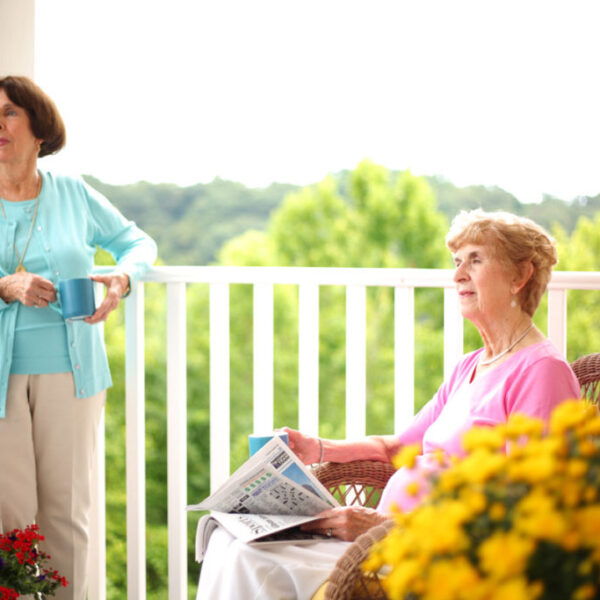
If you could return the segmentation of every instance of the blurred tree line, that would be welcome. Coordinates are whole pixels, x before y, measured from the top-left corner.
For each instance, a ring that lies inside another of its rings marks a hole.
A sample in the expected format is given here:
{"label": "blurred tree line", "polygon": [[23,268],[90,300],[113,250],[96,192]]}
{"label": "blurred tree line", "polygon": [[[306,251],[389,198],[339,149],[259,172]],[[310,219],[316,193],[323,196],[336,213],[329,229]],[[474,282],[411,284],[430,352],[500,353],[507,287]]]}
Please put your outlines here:
{"label": "blurred tree line", "polygon": [[[85,176],[86,181],[109,198],[123,213],[133,219],[158,242],[161,259],[170,265],[205,265],[215,261],[218,252],[224,243],[247,230],[266,231],[272,212],[279,208],[288,194],[301,190],[297,185],[274,183],[264,188],[250,188],[238,183],[217,178],[210,183],[184,187],[168,184],[153,184],[145,182],[117,186],[104,183],[90,176]],[[479,207],[488,210],[505,210],[531,218],[550,230],[554,223],[560,223],[567,233],[571,233],[580,217],[592,218],[600,207],[600,194],[593,197],[582,196],[569,202],[547,195],[540,204],[523,203],[502,188],[477,185],[458,187],[440,177],[424,177],[436,197],[437,209],[450,221],[458,211]],[[349,199],[352,175],[351,171],[343,171],[333,176],[342,198]]]}
{"label": "blurred tree line", "polygon": [[[125,213],[158,240],[161,262],[168,264],[205,264],[278,266],[451,268],[452,264],[444,240],[449,221],[461,208],[503,209],[528,215],[552,230],[559,244],[560,268],[568,270],[597,270],[600,259],[600,217],[595,215],[600,196],[570,203],[547,197],[540,205],[524,205],[502,190],[476,186],[461,189],[435,178],[414,177],[410,172],[392,172],[366,160],[353,169],[304,188],[275,184],[262,190],[250,190],[241,185],[220,180],[188,188],[143,183],[115,188],[87,178]],[[165,288],[159,284],[146,284],[146,425],[147,565],[148,599],[167,598],[167,526]],[[122,305],[106,324],[105,336],[115,385],[109,390],[106,413],[107,459],[107,564],[110,600],[123,599],[126,582],[124,354],[124,313]],[[188,284],[188,501],[195,504],[209,493],[209,353],[208,286]],[[345,292],[337,286],[324,286],[320,291],[319,387],[320,435],[328,438],[345,436]],[[393,290],[369,288],[367,298],[367,433],[392,433],[394,384],[393,365]],[[247,435],[252,429],[252,294],[248,285],[231,287],[231,468],[237,468],[247,457]],[[275,286],[274,322],[275,400],[275,426],[297,426],[297,378],[298,302],[296,286]],[[415,411],[431,397],[441,381],[443,368],[442,291],[422,289],[415,292],[416,332]],[[600,320],[600,305],[597,292],[576,291],[569,296],[569,359],[595,350]],[[193,559],[194,536],[198,513],[189,514],[189,597],[194,599],[199,568]],[[465,331],[465,349],[481,345],[477,332],[467,324]],[[535,319],[539,327],[545,331],[546,306],[544,301]],[[96,262],[109,265],[111,257],[99,252]]]}

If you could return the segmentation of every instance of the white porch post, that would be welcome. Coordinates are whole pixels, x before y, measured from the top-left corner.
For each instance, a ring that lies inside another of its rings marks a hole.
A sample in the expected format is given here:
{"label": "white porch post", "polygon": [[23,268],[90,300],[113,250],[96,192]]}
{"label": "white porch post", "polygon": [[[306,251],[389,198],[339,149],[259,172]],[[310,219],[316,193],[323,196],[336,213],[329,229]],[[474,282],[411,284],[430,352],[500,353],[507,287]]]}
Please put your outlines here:
{"label": "white porch post", "polygon": [[23,75],[33,78],[34,74],[35,24],[35,0],[0,0],[0,77],[8,75]]}

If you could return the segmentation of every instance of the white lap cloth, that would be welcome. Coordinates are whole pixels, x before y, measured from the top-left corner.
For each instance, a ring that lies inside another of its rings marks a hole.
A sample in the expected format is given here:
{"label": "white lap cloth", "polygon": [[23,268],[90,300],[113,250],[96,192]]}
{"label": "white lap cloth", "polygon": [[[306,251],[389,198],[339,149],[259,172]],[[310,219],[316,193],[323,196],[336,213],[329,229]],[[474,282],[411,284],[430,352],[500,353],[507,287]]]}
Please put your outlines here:
{"label": "white lap cloth", "polygon": [[246,544],[233,537],[223,527],[217,527],[211,536],[202,567],[196,600],[309,600],[333,569],[338,559],[351,543],[331,540],[306,544],[280,544],[263,548]]}

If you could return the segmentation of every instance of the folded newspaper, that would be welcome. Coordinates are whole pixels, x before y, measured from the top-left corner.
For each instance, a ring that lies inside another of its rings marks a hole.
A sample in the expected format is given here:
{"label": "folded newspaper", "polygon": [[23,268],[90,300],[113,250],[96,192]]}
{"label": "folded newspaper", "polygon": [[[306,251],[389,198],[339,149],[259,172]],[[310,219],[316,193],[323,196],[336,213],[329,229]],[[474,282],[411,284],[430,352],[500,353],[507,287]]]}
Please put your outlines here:
{"label": "folded newspaper", "polygon": [[322,511],[341,505],[279,437],[275,437],[252,456],[221,486],[207,498],[198,504],[186,507],[190,511],[212,511],[199,520],[196,536],[196,560],[202,561],[211,534],[219,523],[234,536],[247,543],[276,543],[283,538],[289,541],[310,540],[324,537],[299,531],[297,526],[315,519]]}

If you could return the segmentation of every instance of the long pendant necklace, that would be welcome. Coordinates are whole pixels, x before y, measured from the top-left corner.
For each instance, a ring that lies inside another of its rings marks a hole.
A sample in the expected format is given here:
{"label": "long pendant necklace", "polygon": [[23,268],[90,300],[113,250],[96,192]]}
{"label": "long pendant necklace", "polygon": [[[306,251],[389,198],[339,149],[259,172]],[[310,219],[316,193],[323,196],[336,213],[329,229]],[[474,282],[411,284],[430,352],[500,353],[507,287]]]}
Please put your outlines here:
{"label": "long pendant necklace", "polygon": [[491,364],[499,359],[505,355],[511,350],[523,339],[524,339],[529,332],[533,327],[533,323],[531,323],[528,328],[524,331],[522,335],[517,338],[510,346],[500,353],[485,361],[479,360],[477,364],[484,366]]}
{"label": "long pendant necklace", "polygon": [[[40,174],[40,179],[38,189],[32,220],[25,245],[22,254],[19,253],[15,241],[14,246],[15,255],[19,261],[14,273],[25,272],[26,268],[23,264],[28,248],[36,220],[42,184],[42,179]],[[7,218],[6,213],[2,201],[0,201],[0,205],[5,221]]]}

